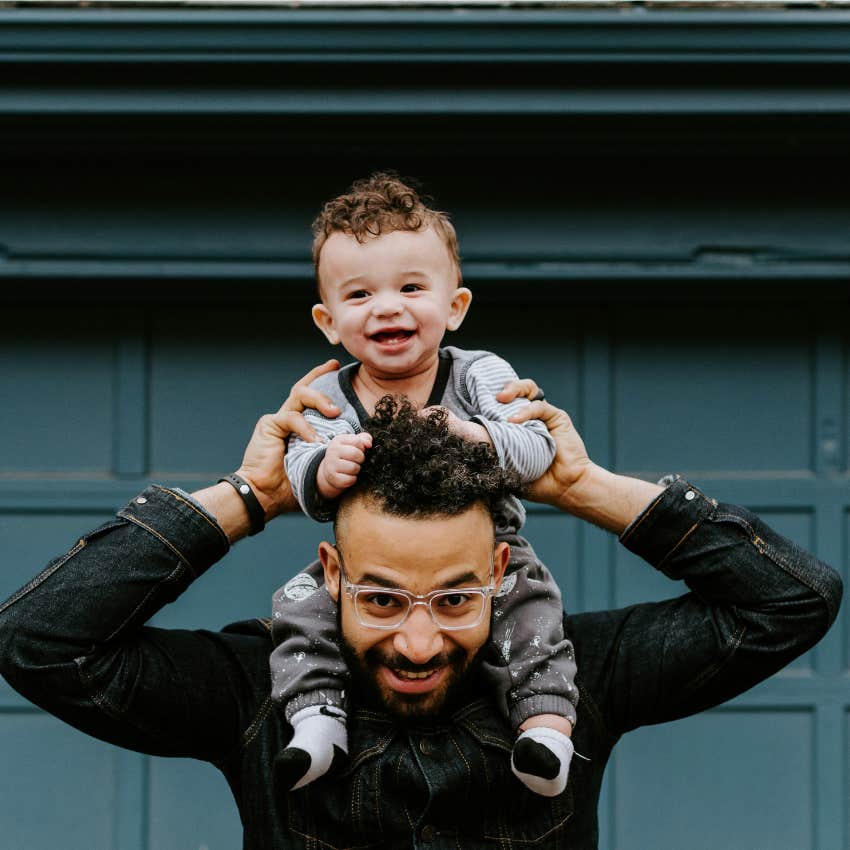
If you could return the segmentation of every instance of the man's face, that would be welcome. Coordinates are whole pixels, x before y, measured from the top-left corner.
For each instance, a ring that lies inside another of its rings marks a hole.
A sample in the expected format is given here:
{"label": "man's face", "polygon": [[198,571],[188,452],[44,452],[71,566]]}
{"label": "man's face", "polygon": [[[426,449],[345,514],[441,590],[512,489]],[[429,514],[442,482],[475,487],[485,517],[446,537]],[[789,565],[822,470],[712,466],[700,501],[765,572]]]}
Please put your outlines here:
{"label": "man's face", "polygon": [[470,302],[471,295],[468,289],[458,286],[458,271],[444,241],[433,228],[417,231],[394,231],[358,242],[354,236],[340,232],[333,233],[322,247],[319,262],[322,302],[313,307],[313,320],[332,344],[341,343],[350,354],[360,361],[376,376],[390,379],[415,375],[432,365],[445,332],[459,328]]}
{"label": "man's face", "polygon": [[[495,587],[499,587],[510,554],[506,543],[494,544],[493,522],[483,505],[477,505],[460,514],[427,518],[400,517],[386,514],[364,497],[355,497],[345,508],[337,522],[338,546],[342,551],[346,576],[351,583],[405,589],[417,595],[444,588],[480,587],[489,584],[492,564]],[[464,630],[442,631],[433,621],[425,605],[414,606],[405,622],[394,631],[383,631],[359,624],[350,595],[344,592],[340,575],[339,549],[322,542],[319,550],[328,590],[339,602],[342,636],[355,663],[377,691],[386,708],[401,716],[424,716],[439,711],[452,687],[458,684],[490,633],[490,599],[482,623]]]}

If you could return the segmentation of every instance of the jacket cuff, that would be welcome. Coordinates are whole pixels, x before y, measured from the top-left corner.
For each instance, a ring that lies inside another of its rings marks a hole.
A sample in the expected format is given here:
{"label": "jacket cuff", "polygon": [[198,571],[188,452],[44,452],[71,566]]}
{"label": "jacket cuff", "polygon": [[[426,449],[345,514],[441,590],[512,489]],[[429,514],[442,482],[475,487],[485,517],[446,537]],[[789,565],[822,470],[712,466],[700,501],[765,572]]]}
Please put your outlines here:
{"label": "jacket cuff", "polygon": [[230,547],[226,534],[208,512],[179,492],[152,484],[119,511],[117,515],[141,527],[156,537],[176,554],[188,567],[194,577],[198,577],[226,554]]}
{"label": "jacket cuff", "polygon": [[633,520],[620,536],[619,540],[628,549],[658,569],[663,569],[665,562],[676,551],[704,520],[712,515],[716,507],[716,501],[708,498],[698,489],[680,477],[671,484]]}

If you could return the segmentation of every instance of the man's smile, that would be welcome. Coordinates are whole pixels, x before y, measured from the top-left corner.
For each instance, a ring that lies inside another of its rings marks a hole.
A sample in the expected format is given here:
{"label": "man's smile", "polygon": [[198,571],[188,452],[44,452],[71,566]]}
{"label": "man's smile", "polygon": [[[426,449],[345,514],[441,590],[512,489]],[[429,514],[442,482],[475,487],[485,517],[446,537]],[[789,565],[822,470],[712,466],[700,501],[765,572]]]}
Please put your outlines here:
{"label": "man's smile", "polygon": [[385,684],[395,692],[409,694],[426,693],[433,690],[441,685],[448,669],[444,666],[434,667],[427,670],[415,672],[381,665],[380,674]]}

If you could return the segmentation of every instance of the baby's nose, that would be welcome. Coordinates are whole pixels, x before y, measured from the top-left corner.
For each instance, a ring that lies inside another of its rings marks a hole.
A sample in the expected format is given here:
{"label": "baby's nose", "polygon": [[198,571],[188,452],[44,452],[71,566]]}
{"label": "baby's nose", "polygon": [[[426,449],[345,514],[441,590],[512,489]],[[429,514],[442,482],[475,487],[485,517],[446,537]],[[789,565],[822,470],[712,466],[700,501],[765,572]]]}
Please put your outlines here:
{"label": "baby's nose", "polygon": [[381,317],[396,315],[402,313],[403,307],[401,299],[394,295],[383,295],[373,299],[373,314]]}

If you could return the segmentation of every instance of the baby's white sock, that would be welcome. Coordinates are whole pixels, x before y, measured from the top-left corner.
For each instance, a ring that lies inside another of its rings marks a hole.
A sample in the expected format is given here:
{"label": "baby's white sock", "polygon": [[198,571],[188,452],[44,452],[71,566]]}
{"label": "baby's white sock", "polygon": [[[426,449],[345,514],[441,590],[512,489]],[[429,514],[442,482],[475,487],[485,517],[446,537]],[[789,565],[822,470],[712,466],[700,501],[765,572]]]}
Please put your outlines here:
{"label": "baby's white sock", "polygon": [[574,749],[570,738],[557,730],[545,727],[533,727],[523,731],[515,743],[512,752],[511,765],[513,773],[532,791],[543,796],[552,797],[562,793],[566,787]]}
{"label": "baby's white sock", "polygon": [[276,760],[275,769],[277,780],[285,787],[293,790],[304,786],[328,772],[334,762],[344,759],[347,754],[347,733],[345,712],[339,708],[315,705],[300,710],[291,717],[294,734],[287,747]]}

